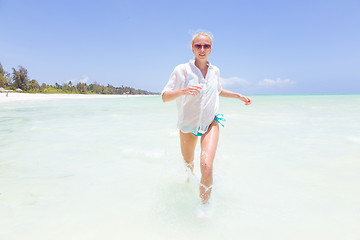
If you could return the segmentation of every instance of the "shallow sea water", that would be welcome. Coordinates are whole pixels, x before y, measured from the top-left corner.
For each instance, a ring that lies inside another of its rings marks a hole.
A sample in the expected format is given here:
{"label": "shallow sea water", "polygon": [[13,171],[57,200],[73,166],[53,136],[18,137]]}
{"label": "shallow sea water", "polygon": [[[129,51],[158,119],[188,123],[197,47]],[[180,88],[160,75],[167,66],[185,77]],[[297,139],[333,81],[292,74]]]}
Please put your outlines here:
{"label": "shallow sea water", "polygon": [[[163,104],[159,96],[15,102],[0,104],[0,239],[12,240],[49,239],[262,239],[360,239],[360,95],[313,95],[309,96],[253,96],[253,105],[246,106],[232,99],[221,99],[221,111],[227,120],[224,128],[220,129],[220,139],[214,167],[214,213],[212,218],[204,221],[197,218],[197,208],[199,203],[197,179],[186,184],[186,176],[180,153],[178,134],[176,127],[177,116],[175,102]],[[195,161],[195,176],[200,178],[198,157]],[[198,147],[195,154],[201,155]]]}

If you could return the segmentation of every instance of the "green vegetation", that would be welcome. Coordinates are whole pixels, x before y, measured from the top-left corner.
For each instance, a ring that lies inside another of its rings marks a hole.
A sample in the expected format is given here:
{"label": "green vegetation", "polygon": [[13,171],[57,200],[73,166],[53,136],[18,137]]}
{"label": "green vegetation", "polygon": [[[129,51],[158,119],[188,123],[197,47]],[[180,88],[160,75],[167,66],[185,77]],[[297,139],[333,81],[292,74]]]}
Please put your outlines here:
{"label": "green vegetation", "polygon": [[0,62],[0,88],[3,88],[7,90],[13,90],[20,89],[24,92],[29,93],[48,93],[81,94],[118,94],[141,95],[147,95],[158,94],[143,90],[137,89],[132,88],[127,86],[115,87],[111,85],[103,86],[99,84],[95,83],[89,84],[79,82],[75,85],[70,81],[61,85],[57,83],[54,85],[49,85],[44,83],[40,85],[36,80],[29,78],[27,69],[21,66],[18,67],[18,69],[12,68],[12,72],[11,74],[5,71]]}

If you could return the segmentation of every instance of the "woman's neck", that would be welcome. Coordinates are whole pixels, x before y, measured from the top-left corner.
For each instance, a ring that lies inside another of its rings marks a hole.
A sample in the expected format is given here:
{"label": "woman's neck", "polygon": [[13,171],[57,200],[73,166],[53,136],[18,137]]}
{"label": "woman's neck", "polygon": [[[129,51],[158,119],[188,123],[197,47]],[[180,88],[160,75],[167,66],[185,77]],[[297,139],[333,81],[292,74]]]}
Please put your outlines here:
{"label": "woman's neck", "polygon": [[207,69],[208,65],[208,64],[207,60],[203,61],[198,61],[200,60],[195,59],[195,66],[197,66],[200,70],[204,70]]}
{"label": "woman's neck", "polygon": [[195,65],[201,72],[204,78],[206,78],[207,73],[208,69],[208,62],[206,61],[197,61],[195,58]]}

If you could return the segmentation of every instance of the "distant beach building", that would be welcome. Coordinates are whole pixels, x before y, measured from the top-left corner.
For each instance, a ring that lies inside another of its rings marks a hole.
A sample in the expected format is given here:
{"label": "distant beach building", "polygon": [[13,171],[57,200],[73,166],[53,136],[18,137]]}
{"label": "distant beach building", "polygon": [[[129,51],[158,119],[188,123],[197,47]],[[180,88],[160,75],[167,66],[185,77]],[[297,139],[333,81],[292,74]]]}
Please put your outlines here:
{"label": "distant beach building", "polygon": [[14,90],[7,90],[2,87],[0,88],[0,92],[12,92]]}
{"label": "distant beach building", "polygon": [[1,93],[6,92],[6,97],[8,97],[9,93],[10,92],[14,90],[6,90],[2,87],[1,86],[0,91]]}

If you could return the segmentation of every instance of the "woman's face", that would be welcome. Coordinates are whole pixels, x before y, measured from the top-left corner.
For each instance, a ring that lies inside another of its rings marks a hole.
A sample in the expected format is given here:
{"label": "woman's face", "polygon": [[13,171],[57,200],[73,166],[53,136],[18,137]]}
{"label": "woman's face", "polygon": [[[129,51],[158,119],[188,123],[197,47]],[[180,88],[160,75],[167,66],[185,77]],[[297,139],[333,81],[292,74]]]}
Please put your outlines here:
{"label": "woman's face", "polygon": [[200,35],[194,39],[194,43],[192,47],[192,50],[194,54],[196,60],[201,61],[207,61],[207,59],[209,56],[211,52],[211,40],[208,36]]}

